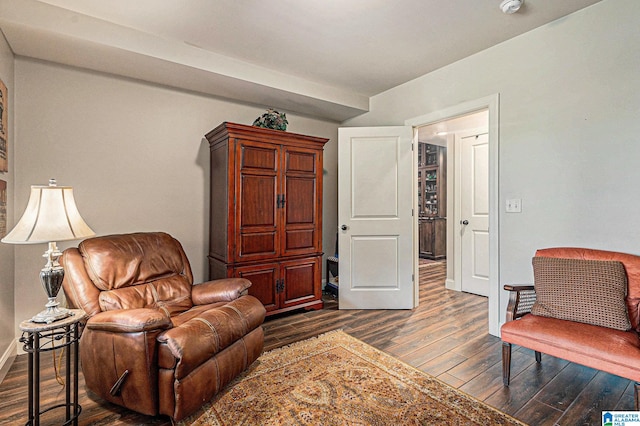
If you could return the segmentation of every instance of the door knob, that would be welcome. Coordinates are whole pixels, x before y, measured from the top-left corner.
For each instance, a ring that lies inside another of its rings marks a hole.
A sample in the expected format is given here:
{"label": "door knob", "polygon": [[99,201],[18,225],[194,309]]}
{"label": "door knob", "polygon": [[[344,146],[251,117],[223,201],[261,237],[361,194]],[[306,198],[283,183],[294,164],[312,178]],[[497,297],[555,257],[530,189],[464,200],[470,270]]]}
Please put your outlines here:
{"label": "door knob", "polygon": [[461,224],[464,225],[468,225],[469,223],[469,221],[468,220],[465,220],[461,221]]}
{"label": "door knob", "polygon": [[347,226],[343,224],[341,227],[342,230],[345,231],[349,228]]}

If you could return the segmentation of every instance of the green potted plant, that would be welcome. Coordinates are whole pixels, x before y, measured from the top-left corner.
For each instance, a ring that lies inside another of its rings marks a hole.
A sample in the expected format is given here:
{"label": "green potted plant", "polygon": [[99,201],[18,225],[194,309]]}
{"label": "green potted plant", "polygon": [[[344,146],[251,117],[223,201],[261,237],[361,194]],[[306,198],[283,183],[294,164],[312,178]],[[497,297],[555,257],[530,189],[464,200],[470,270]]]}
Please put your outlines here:
{"label": "green potted plant", "polygon": [[281,113],[275,110],[270,108],[253,122],[253,126],[272,129],[286,131],[288,123],[285,113]]}

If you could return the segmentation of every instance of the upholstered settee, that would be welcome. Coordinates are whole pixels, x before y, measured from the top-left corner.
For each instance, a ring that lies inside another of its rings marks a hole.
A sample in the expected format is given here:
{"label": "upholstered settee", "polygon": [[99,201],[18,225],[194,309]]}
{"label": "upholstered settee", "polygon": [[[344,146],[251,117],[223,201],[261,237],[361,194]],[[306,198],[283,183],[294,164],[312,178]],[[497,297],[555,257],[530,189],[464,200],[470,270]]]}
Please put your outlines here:
{"label": "upholstered settee", "polygon": [[83,309],[88,316],[80,341],[80,360],[87,388],[105,400],[147,415],[169,415],[175,422],[194,412],[259,357],[263,349],[264,336],[262,326],[266,311],[258,299],[246,294],[251,283],[244,279],[225,279],[193,285],[192,271],[181,244],[168,234],[157,232],[106,236],[93,238],[81,242],[78,247],[65,250],[61,262],[65,270],[63,286],[70,307]]}
{"label": "upholstered settee", "polygon": [[511,293],[507,313],[507,321],[501,328],[501,336],[503,343],[503,379],[505,386],[509,386],[511,351],[512,343],[535,351],[536,361],[541,363],[541,353],[547,354],[635,381],[635,410],[639,410],[640,370],[640,256],[615,252],[577,248],[551,248],[538,250],[533,259],[535,286],[504,286]]}

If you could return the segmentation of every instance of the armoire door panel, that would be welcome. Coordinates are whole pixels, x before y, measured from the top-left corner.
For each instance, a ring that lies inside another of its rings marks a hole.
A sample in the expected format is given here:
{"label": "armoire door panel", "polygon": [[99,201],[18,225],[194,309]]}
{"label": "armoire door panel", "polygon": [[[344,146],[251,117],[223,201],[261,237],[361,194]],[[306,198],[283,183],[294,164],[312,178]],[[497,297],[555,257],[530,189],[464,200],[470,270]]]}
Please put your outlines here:
{"label": "armoire door panel", "polygon": [[238,254],[239,258],[245,259],[248,257],[254,257],[258,256],[262,257],[275,256],[277,253],[277,240],[276,231],[271,232],[255,233],[241,233],[240,237],[239,252]]}
{"label": "armoire door panel", "polygon": [[[286,177],[285,206],[286,215],[285,219],[286,225],[297,224],[313,224],[316,220],[316,181],[314,177],[309,178],[307,177]],[[286,200],[290,201],[287,204]]]}
{"label": "armoire door panel", "polygon": [[288,150],[286,152],[286,162],[285,171],[286,173],[293,172],[297,172],[316,173],[316,161],[317,155],[313,152],[308,152]]}
{"label": "armoire door panel", "polygon": [[315,248],[315,235],[316,237],[315,229],[302,229],[298,230],[287,230],[285,233],[285,251],[306,250],[313,251]]}
{"label": "armoire door panel", "polygon": [[313,258],[299,261],[286,262],[282,264],[282,276],[284,280],[284,299],[282,302],[283,307],[299,304],[316,299],[321,296],[319,289],[315,284],[319,273],[319,258]]}
{"label": "armoire door panel", "polygon": [[240,146],[241,164],[241,169],[258,169],[274,171],[277,169],[278,151],[278,146],[262,145],[256,146],[255,144],[247,143],[243,141]]}
{"label": "armoire door panel", "polygon": [[255,226],[276,226],[276,176],[266,176],[241,174],[241,187],[239,196],[237,201],[240,212],[240,224],[241,228],[245,228]]}
{"label": "armoire door panel", "polygon": [[261,264],[263,265],[237,268],[235,274],[236,277],[248,279],[252,284],[248,291],[249,294],[255,297],[263,303],[267,311],[271,311],[278,308],[279,304],[279,297],[276,286],[276,281],[279,276],[279,264]]}

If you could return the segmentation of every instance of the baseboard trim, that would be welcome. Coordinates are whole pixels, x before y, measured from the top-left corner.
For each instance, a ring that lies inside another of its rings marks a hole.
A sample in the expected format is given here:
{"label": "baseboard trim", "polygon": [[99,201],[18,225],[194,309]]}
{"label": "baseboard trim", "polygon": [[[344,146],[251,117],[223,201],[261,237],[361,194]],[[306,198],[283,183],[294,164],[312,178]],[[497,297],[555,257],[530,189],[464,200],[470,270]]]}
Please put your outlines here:
{"label": "baseboard trim", "polygon": [[445,283],[445,287],[450,290],[459,291],[460,291],[460,289],[456,287],[456,283],[455,280],[451,279],[446,279]]}
{"label": "baseboard trim", "polygon": [[0,359],[0,382],[2,382],[10,368],[14,360],[17,355],[17,342],[14,338],[11,343],[7,348]]}

